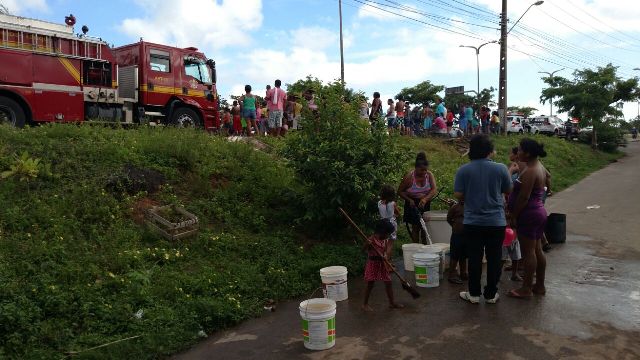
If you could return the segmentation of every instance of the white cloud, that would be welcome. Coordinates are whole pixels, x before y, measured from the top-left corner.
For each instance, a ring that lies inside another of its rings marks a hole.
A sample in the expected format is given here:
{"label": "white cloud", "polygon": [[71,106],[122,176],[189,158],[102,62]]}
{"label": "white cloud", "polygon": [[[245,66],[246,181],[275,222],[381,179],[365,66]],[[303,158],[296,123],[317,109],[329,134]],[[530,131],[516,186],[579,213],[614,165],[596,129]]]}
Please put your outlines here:
{"label": "white cloud", "polygon": [[26,11],[30,11],[31,10],[39,12],[48,12],[49,8],[45,0],[3,0],[1,3],[9,10],[11,14],[18,15]]}
{"label": "white cloud", "polygon": [[315,26],[317,27],[305,27],[297,29],[291,32],[291,36],[294,47],[301,47],[309,49],[320,50],[336,44],[338,41],[338,34],[334,31],[324,28]]}
{"label": "white cloud", "polygon": [[227,46],[238,45],[246,45],[251,42],[250,31],[260,28],[263,20],[261,0],[224,0],[220,1],[202,0],[182,0],[168,1],[146,0],[136,0],[138,6],[146,12],[146,17],[125,19],[121,24],[121,31],[135,39],[143,36],[144,40],[181,46],[192,46],[219,49]]}

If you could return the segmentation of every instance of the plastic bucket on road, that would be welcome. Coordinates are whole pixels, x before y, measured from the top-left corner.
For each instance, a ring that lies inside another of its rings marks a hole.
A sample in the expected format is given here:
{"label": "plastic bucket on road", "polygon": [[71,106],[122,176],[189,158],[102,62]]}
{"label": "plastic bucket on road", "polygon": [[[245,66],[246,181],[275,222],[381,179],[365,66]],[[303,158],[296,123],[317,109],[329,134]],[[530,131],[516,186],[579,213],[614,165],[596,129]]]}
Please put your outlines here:
{"label": "plastic bucket on road", "polygon": [[347,268],[343,266],[331,266],[320,269],[320,274],[322,282],[323,293],[326,298],[336,301],[348,300]]}
{"label": "plastic bucket on road", "polygon": [[336,302],[330,299],[319,298],[315,298],[301,302],[299,306],[299,311],[302,318],[302,326],[304,346],[308,349],[313,350],[325,350],[335,346],[336,332],[335,333],[336,326],[335,320],[336,312]]}
{"label": "plastic bucket on road", "polygon": [[439,286],[439,270],[441,262],[439,254],[420,252],[413,255],[413,260],[415,271],[416,285],[419,287],[425,287],[427,288]]}
{"label": "plastic bucket on road", "polygon": [[438,255],[440,260],[438,271],[440,280],[444,278],[444,268],[446,260],[446,256],[445,251],[443,248],[443,244],[433,244],[431,245],[424,245],[419,251],[419,253],[428,253]]}
{"label": "plastic bucket on road", "polygon": [[551,213],[548,217],[547,222],[545,228],[545,232],[547,239],[549,243],[566,243],[566,214],[555,213]]}
{"label": "plastic bucket on road", "polygon": [[422,244],[416,243],[409,243],[407,244],[403,244],[402,246],[403,256],[405,271],[414,271],[414,267],[412,257],[412,255],[420,250],[423,246]]}

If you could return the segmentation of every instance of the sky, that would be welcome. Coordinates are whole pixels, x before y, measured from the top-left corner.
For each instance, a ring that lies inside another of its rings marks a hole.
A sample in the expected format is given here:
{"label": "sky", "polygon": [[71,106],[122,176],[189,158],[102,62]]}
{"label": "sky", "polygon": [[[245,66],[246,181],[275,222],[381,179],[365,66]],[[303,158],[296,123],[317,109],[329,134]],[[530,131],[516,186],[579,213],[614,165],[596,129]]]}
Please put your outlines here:
{"label": "sky", "polygon": [[[117,46],[128,44],[140,39],[183,47],[195,46],[217,62],[219,94],[225,98],[243,93],[244,84],[251,84],[258,94],[277,78],[286,84],[311,75],[327,82],[340,77],[338,0],[332,0],[0,0],[15,15],[62,23],[65,15],[72,13],[77,19],[77,28],[86,24],[90,29],[89,33]],[[427,80],[447,87],[464,86],[466,90],[475,90],[477,75],[475,50],[460,45],[476,46],[499,38],[500,0],[342,0],[344,38],[345,78],[348,86],[365,92],[369,97],[376,90],[385,98],[392,98],[402,89]],[[549,104],[540,104],[539,97],[544,85],[539,72],[561,70],[556,75],[571,78],[574,70],[612,64],[619,66],[619,76],[626,78],[640,75],[640,49],[640,9],[635,0],[546,0],[541,6],[532,6],[508,37],[508,106],[534,106],[540,115],[550,113]],[[480,50],[480,88],[498,87],[499,44],[488,44]],[[535,0],[509,0],[508,16],[512,25]],[[639,116],[638,102],[624,104],[625,119]]]}

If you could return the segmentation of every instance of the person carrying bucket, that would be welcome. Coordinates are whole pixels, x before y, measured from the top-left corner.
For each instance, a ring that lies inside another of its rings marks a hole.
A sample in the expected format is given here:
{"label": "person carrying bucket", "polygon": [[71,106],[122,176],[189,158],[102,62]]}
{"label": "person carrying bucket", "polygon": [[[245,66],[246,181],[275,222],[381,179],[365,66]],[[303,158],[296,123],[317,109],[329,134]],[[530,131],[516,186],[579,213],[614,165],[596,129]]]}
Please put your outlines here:
{"label": "person carrying bucket", "polygon": [[394,309],[404,308],[404,306],[395,302],[394,298],[390,273],[391,269],[387,268],[384,259],[388,259],[389,249],[392,243],[389,239],[390,235],[394,232],[394,227],[389,220],[381,219],[376,222],[374,235],[369,238],[365,246],[368,256],[365,267],[364,277],[367,284],[362,309],[367,312],[374,311],[368,304],[370,295],[376,281],[383,281],[385,284],[385,288],[389,303],[389,308]]}

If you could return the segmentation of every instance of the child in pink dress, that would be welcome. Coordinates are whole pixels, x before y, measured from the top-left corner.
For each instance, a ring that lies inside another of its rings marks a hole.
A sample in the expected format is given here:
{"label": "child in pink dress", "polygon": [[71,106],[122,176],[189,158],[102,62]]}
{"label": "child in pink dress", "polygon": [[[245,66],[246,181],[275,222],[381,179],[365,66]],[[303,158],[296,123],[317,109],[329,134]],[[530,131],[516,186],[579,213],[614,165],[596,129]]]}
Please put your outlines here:
{"label": "child in pink dress", "polygon": [[376,281],[383,281],[385,284],[385,288],[389,303],[389,308],[393,309],[402,308],[405,306],[396,303],[394,299],[391,278],[389,274],[391,270],[387,265],[385,261],[389,256],[392,243],[389,238],[391,234],[396,230],[390,220],[382,219],[377,221],[374,235],[370,237],[365,247],[368,257],[365,267],[364,278],[367,283],[365,294],[364,302],[362,307],[364,311],[374,311],[368,304],[370,295]]}

